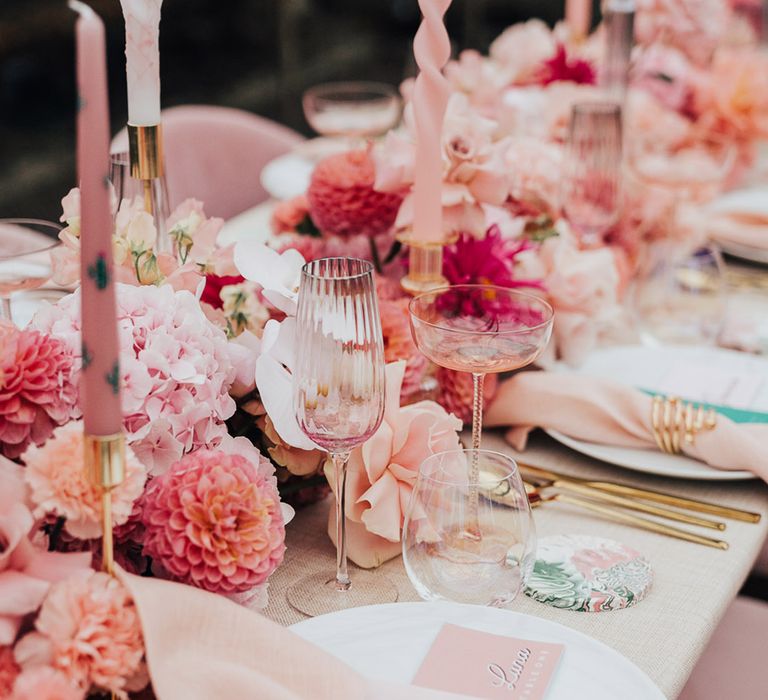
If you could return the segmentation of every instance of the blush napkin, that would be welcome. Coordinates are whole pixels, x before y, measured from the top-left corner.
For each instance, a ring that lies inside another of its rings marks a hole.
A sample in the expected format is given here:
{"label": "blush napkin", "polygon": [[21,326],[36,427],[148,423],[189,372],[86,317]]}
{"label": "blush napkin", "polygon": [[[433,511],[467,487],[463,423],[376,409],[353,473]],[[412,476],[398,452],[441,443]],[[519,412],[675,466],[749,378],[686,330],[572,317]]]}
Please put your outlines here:
{"label": "blush napkin", "polygon": [[[540,427],[558,431],[573,438],[591,442],[623,447],[656,449],[651,423],[651,397],[636,389],[603,379],[541,371],[519,373],[503,383],[485,414],[484,424],[488,427],[512,426],[507,438],[517,450],[523,450],[530,429]],[[716,429],[698,433],[693,445],[683,445],[684,453],[721,470],[747,470],[768,482],[768,424],[735,423],[723,415],[718,415]]]}
{"label": "blush napkin", "polygon": [[366,679],[331,655],[278,624],[223,597],[188,586],[158,579],[137,577],[118,568],[118,577],[131,593],[141,621],[148,667],[157,700],[220,700],[224,698],[243,700],[459,700],[467,696],[408,686],[402,686]]}

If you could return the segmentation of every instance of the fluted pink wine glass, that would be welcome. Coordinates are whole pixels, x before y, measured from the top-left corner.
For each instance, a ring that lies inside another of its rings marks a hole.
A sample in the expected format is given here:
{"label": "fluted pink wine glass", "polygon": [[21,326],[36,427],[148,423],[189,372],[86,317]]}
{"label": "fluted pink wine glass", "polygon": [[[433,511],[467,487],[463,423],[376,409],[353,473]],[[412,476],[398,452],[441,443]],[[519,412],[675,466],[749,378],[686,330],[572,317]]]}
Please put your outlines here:
{"label": "fluted pink wine glass", "polygon": [[297,582],[288,591],[288,601],[296,609],[311,616],[372,603],[393,602],[397,599],[397,589],[384,577],[360,570],[351,579],[348,571],[345,508],[347,465],[352,449],[368,440],[378,429],[383,419],[385,367],[382,333],[372,263],[359,259],[340,257],[319,259],[306,264],[302,270],[296,324],[296,348],[293,371],[295,412],[300,428],[316,444],[329,453],[335,475],[337,564],[335,578],[323,573],[311,575]]}
{"label": "fluted pink wine glass", "polygon": [[51,251],[61,244],[57,237],[62,227],[56,223],[32,219],[0,219],[0,319],[12,320],[11,295],[17,292],[36,289],[48,282],[52,274]]}
{"label": "fluted pink wine glass", "polygon": [[[432,362],[442,367],[473,374],[473,389],[472,450],[478,455],[481,445],[484,378],[487,373],[499,373],[519,369],[534,362],[546,347],[551,336],[554,312],[551,306],[538,296],[503,287],[488,285],[455,285],[429,291],[412,299],[409,306],[412,333],[417,347]],[[469,484],[478,484],[478,460],[471,460]],[[473,489],[469,500],[471,511],[477,512],[478,497],[477,490]],[[473,534],[470,526],[468,534]]]}

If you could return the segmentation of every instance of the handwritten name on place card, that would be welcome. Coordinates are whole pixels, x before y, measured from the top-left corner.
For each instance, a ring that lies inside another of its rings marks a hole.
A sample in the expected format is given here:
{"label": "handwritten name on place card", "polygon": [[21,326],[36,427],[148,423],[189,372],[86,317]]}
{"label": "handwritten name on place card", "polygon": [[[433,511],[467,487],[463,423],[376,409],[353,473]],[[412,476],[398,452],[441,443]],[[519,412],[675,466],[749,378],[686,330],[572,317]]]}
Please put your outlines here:
{"label": "handwritten name on place card", "polygon": [[473,696],[479,698],[518,700],[543,700],[548,687],[562,655],[564,645],[531,641],[496,635],[447,624],[440,631],[413,681],[414,685]]}

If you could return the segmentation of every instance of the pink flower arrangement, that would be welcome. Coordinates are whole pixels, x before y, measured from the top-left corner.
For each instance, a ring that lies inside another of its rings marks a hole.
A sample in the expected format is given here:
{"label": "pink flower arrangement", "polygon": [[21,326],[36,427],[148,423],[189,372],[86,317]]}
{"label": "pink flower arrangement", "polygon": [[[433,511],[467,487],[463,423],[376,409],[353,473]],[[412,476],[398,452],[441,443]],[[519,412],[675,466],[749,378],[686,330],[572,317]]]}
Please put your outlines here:
{"label": "pink flower arrangement", "polygon": [[37,666],[19,675],[13,689],[13,693],[9,693],[9,700],[83,700],[85,696],[85,691],[71,683],[66,674],[49,666]]}
{"label": "pink flower arrangement", "polygon": [[15,647],[16,659],[25,670],[41,666],[58,670],[74,685],[84,691],[94,689],[112,692],[125,699],[125,690],[140,690],[149,680],[143,664],[144,649],[139,618],[128,592],[116,579],[104,573],[91,572],[83,576],[71,577],[52,586],[43,603],[35,623],[35,631],[22,638]]}
{"label": "pink flower arrangement", "polygon": [[[184,454],[204,446],[215,445],[227,433],[224,421],[233,414],[236,405],[228,393],[236,376],[235,357],[224,332],[207,320],[194,296],[187,291],[176,291],[168,284],[160,287],[118,285],[117,296],[121,351],[121,378],[124,422],[129,444],[152,475],[161,473]],[[38,313],[32,324],[65,341],[80,364],[80,304],[78,291]]]}
{"label": "pink flower arrangement", "polygon": [[420,353],[414,342],[410,328],[408,305],[410,300],[401,297],[397,299],[379,299],[379,306],[384,343],[384,356],[387,363],[404,360],[406,364],[400,396],[401,400],[406,399],[419,391],[421,383],[428,368],[428,362],[425,356]]}
{"label": "pink flower arrangement", "polygon": [[[73,421],[56,430],[51,438],[41,447],[30,447],[24,454],[25,469],[24,476],[30,487],[30,497],[35,506],[35,516],[40,517],[48,515],[66,518],[64,527],[71,536],[82,539],[93,539],[102,535],[101,519],[102,515],[101,491],[90,482],[83,467],[84,442],[82,422]],[[126,448],[125,480],[112,491],[112,511],[114,524],[119,526],[126,522],[132,513],[134,503],[143,492],[146,476],[146,468],[137,459],[130,448]]]}
{"label": "pink flower arrangement", "polygon": [[166,473],[151,482],[143,502],[143,517],[146,528],[144,544],[146,554],[152,557],[177,580],[214,592],[234,593],[246,591],[264,582],[282,560],[284,551],[284,523],[278,494],[274,483],[260,474],[259,467],[241,455],[207,450],[199,450],[175,463]]}
{"label": "pink flower arrangement", "polygon": [[[433,401],[424,401],[401,407],[399,399],[406,363],[400,362],[386,366],[386,398],[384,419],[379,429],[367,442],[353,451],[349,464],[347,492],[347,517],[354,522],[362,524],[368,532],[391,542],[399,542],[406,507],[421,463],[432,454],[461,447],[458,432],[462,427],[461,421]],[[337,487],[327,466],[326,472],[333,488]]]}
{"label": "pink flower arrangement", "polygon": [[[458,418],[465,424],[471,424],[473,413],[473,398],[474,392],[472,374],[465,372],[460,372],[442,367],[437,369],[436,376],[439,388],[437,401],[444,409]],[[484,400],[489,403],[495,395],[498,387],[498,376],[494,374],[487,374],[483,383]]]}
{"label": "pink flower arrangement", "polygon": [[63,424],[78,414],[77,400],[78,394],[73,373],[73,354],[63,341],[35,330],[21,330],[12,325],[0,322],[0,453],[16,459],[31,444],[41,444],[49,437],[56,426]]}
{"label": "pink flower arrangement", "polygon": [[506,287],[541,287],[541,280],[517,279],[515,272],[516,258],[522,253],[533,248],[533,244],[526,239],[509,240],[503,238],[498,226],[492,226],[484,238],[478,240],[467,234],[462,234],[455,244],[445,248],[443,272],[450,284],[487,284]]}
{"label": "pink flower arrangement", "polygon": [[[13,644],[25,616],[37,610],[52,583],[62,580],[73,574],[87,569],[90,562],[90,553],[65,554],[47,551],[34,545],[31,540],[35,522],[22,467],[0,456],[0,546],[0,589],[3,593],[3,604],[0,608],[0,648]],[[0,674],[7,678],[12,667],[7,658],[0,656]]]}
{"label": "pink flower arrangement", "polygon": [[592,85],[596,83],[596,71],[590,62],[578,57],[570,57],[564,44],[559,44],[554,56],[545,60],[535,78],[535,82],[542,85],[548,85],[555,82],[566,81],[581,84]]}
{"label": "pink flower arrangement", "polygon": [[398,192],[380,192],[374,188],[375,166],[368,150],[358,150],[330,156],[318,164],[313,173],[307,195],[311,218],[322,233],[345,237],[360,235],[373,237],[388,231],[394,223],[402,199]]}
{"label": "pink flower arrangement", "polygon": [[271,223],[272,231],[276,234],[295,232],[310,214],[310,204],[306,195],[300,195],[291,199],[280,202],[276,205],[272,213]]}
{"label": "pink flower arrangement", "polygon": [[0,697],[5,698],[9,698],[17,677],[21,670],[15,659],[12,646],[0,646]]}

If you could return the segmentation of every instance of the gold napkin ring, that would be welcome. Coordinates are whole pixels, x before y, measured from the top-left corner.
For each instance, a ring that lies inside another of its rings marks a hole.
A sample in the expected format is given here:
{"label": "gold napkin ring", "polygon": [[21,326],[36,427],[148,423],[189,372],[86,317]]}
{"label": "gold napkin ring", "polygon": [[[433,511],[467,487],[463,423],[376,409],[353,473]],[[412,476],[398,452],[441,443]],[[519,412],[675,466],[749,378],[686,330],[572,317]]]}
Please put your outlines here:
{"label": "gold napkin ring", "polygon": [[665,397],[658,395],[653,397],[651,411],[651,426],[655,441],[660,450],[668,454],[679,454],[682,450],[683,444],[690,446],[694,444],[696,435],[703,430],[713,430],[716,426],[716,414],[713,409],[705,410],[703,406],[685,402],[676,397]]}

